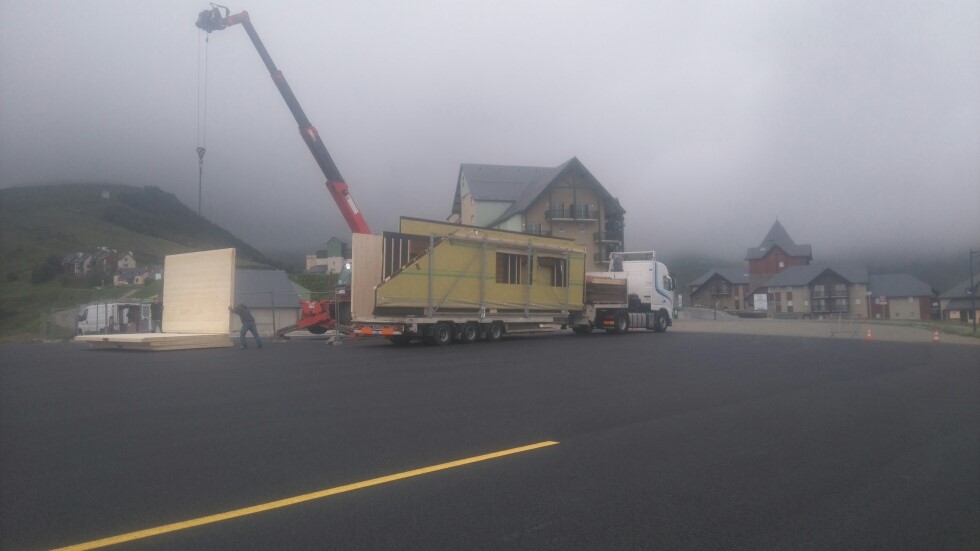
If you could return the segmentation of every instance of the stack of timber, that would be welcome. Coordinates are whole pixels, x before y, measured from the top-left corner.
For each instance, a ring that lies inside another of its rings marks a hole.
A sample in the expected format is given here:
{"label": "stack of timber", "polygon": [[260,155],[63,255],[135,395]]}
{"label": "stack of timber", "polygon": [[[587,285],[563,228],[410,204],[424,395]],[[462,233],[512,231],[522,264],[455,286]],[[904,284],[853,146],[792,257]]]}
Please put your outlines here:
{"label": "stack of timber", "polygon": [[137,334],[100,335],[89,335],[75,340],[89,342],[90,348],[101,349],[112,349],[154,351],[177,350],[207,348],[219,348],[233,346],[228,334],[135,333]]}
{"label": "stack of timber", "polygon": [[233,303],[235,283],[235,248],[166,256],[165,261],[165,274],[163,295],[164,307],[163,326],[168,331],[164,333],[140,333],[78,336],[74,339],[79,342],[88,342],[91,348],[156,351],[186,349],[231,347],[232,342],[229,336],[231,323],[228,307]]}

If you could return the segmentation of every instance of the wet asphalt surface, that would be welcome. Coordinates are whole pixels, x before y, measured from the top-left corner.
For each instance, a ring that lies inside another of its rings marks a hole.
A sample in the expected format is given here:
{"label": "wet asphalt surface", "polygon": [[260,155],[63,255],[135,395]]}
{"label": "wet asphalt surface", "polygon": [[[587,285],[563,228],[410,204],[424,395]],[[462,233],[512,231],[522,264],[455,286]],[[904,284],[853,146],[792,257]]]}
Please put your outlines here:
{"label": "wet asphalt surface", "polygon": [[544,441],[558,441],[556,445],[115,545],[113,549],[975,549],[980,537],[980,351],[977,347],[828,339],[669,332],[579,337],[567,334],[508,338],[497,344],[396,347],[375,339],[328,347],[321,339],[271,343],[261,350],[216,349],[150,353],[90,350],[77,344],[0,346],[0,549],[40,549],[75,544],[220,513],[379,477]]}

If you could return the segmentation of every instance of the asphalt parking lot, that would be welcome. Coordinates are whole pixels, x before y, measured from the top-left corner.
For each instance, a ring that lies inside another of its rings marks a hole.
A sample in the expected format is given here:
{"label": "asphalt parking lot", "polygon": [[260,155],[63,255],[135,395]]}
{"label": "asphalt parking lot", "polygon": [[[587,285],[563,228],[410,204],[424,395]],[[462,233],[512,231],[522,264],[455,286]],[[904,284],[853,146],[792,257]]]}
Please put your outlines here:
{"label": "asphalt parking lot", "polygon": [[[328,347],[321,339],[271,343],[262,350],[220,349],[149,353],[89,350],[77,344],[0,346],[0,548],[50,549],[122,536],[111,549],[975,549],[980,537],[980,484],[977,422],[980,411],[980,355],[976,346],[737,334],[672,330],[665,334],[529,336],[473,345],[396,347],[375,339]],[[143,533],[188,520],[199,524]]]}

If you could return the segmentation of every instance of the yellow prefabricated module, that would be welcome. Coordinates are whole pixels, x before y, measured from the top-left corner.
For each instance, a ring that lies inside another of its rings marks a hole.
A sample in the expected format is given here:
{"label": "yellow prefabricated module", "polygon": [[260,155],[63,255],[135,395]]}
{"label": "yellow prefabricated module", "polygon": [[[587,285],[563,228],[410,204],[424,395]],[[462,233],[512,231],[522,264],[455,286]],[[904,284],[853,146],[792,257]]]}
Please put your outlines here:
{"label": "yellow prefabricated module", "polygon": [[504,313],[531,315],[577,311],[583,308],[585,262],[585,247],[570,240],[402,217],[399,232],[383,234],[381,281],[375,288],[375,315],[405,315],[432,316],[444,313],[482,312],[487,315]]}

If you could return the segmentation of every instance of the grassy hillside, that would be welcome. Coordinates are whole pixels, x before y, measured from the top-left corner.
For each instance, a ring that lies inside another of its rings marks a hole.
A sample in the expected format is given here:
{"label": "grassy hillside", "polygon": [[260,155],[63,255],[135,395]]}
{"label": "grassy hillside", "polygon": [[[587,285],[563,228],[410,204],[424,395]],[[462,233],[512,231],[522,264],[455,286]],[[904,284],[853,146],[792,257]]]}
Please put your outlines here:
{"label": "grassy hillside", "polygon": [[65,255],[74,252],[94,252],[100,245],[120,251],[131,251],[139,266],[162,264],[166,255],[186,252],[233,247],[237,249],[238,264],[244,266],[263,266],[275,264],[259,252],[227,231],[198,215],[171,194],[154,187],[140,188],[122,185],[66,184],[0,189],[0,338],[8,338],[15,333],[30,332],[39,324],[40,313],[52,308],[67,307],[98,298],[118,296],[133,289],[94,289],[102,283],[101,278],[77,279],[62,274],[42,283],[32,283],[32,276],[54,264]]}

